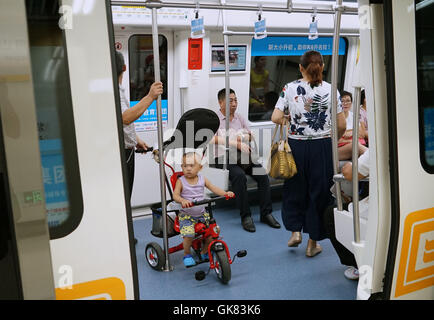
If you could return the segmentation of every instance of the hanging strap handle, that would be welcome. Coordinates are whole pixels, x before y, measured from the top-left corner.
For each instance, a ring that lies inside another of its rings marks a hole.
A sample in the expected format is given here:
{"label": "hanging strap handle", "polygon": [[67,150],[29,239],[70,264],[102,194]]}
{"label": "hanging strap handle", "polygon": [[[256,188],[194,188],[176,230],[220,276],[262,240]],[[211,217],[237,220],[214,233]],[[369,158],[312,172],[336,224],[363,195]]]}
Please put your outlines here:
{"label": "hanging strap handle", "polygon": [[195,19],[198,19],[199,18],[199,14],[200,6],[199,0],[196,0],[196,4],[195,15]]}

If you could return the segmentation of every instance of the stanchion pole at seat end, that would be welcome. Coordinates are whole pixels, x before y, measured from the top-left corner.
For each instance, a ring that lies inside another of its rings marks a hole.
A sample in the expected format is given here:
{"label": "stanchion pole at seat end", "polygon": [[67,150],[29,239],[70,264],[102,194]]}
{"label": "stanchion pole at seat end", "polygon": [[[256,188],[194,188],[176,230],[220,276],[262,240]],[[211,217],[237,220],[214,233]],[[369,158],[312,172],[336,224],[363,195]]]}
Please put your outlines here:
{"label": "stanchion pole at seat end", "polygon": [[[161,204],[162,208],[163,230],[163,242],[165,257],[165,263],[163,271],[172,271],[173,269],[170,264],[168,243],[167,224],[167,214],[166,185],[164,163],[163,131],[162,116],[162,111],[161,96],[159,96],[157,100],[157,108],[158,142],[158,146],[160,150],[160,157],[159,161],[160,177]],[[157,82],[161,81],[160,71],[159,48],[159,39],[157,21],[157,6],[152,6],[152,32],[153,44],[154,66],[155,81]],[[151,3],[156,1],[148,1]]]}

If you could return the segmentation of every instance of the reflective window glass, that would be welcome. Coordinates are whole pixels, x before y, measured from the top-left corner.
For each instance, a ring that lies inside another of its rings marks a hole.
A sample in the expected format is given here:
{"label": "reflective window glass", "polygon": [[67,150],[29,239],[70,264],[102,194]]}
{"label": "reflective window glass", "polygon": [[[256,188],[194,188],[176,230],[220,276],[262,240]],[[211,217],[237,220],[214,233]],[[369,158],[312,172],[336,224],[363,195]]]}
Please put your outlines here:
{"label": "reflective window glass", "polygon": [[63,32],[59,27],[59,0],[35,1],[27,0],[26,3],[33,83],[38,125],[42,169],[48,224],[51,238],[60,238],[72,232],[78,225],[81,219],[83,209],[74,127],[66,48]]}
{"label": "reflective window glass", "polygon": [[[130,108],[138,103],[148,92],[155,78],[154,73],[154,63],[152,35],[132,35],[129,40],[129,58],[130,92]],[[168,103],[167,92],[168,86],[167,82],[168,72],[168,58],[167,60],[168,48],[167,39],[163,35],[159,35],[160,74],[164,89],[161,98],[162,105],[163,125],[167,125],[168,115]],[[154,101],[141,117],[135,121],[136,132],[152,130],[157,130],[157,118],[156,101]]]}
{"label": "reflective window glass", "polygon": [[424,1],[420,0],[416,2],[416,39],[417,61],[418,93],[420,126],[421,160],[424,169],[430,173],[434,173],[434,21],[432,18],[434,14],[434,1]]}
{"label": "reflective window glass", "polygon": [[[305,51],[314,50],[321,52],[323,56],[325,66],[324,71],[324,80],[331,83],[331,61],[333,38],[329,37],[321,37],[316,40],[309,40],[308,37],[268,37],[260,40],[252,39],[249,104],[249,120],[253,122],[271,121],[271,116],[282,89],[286,84],[302,77],[299,68],[300,58]],[[339,60],[338,89],[342,89],[344,81],[347,47],[347,41],[342,37],[340,41]]]}

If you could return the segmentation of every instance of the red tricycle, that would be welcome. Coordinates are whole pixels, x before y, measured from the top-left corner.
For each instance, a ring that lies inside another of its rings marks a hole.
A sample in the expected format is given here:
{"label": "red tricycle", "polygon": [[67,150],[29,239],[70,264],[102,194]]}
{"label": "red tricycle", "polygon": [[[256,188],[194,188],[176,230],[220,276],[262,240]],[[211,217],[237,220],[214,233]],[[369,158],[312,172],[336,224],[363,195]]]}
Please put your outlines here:
{"label": "red tricycle", "polygon": [[[195,273],[196,280],[202,281],[212,268],[215,271],[217,276],[222,283],[227,284],[231,278],[231,265],[236,257],[244,257],[248,252],[245,250],[238,251],[232,259],[227,245],[220,237],[220,228],[213,217],[211,204],[218,200],[229,198],[224,196],[193,202],[193,206],[205,206],[210,218],[208,226],[200,222],[195,225],[195,236],[192,245],[198,259],[195,263],[199,264],[209,262],[209,266],[208,273],[201,271]],[[196,130],[207,128],[215,133],[218,128],[219,120],[217,116],[213,111],[206,109],[194,109],[185,113],[179,121],[177,129],[185,136],[185,121],[194,121]],[[167,201],[166,212],[169,213],[173,212],[177,216],[174,218],[168,214],[166,222],[168,238],[179,235],[180,231],[178,216],[179,210],[183,207],[173,200],[173,192],[177,179],[184,173],[180,172],[175,172],[174,168],[168,164],[163,159],[165,166],[171,169],[170,185],[166,173],[164,178],[167,186],[171,186],[168,190],[172,200]],[[160,245],[154,241],[146,245],[145,252],[146,260],[151,267],[156,270],[163,270],[166,262],[166,256],[164,251]],[[161,203],[151,206],[153,221],[151,234],[159,238],[163,238],[163,230],[162,207]],[[208,252],[209,260],[202,260],[200,252],[204,241],[211,236],[212,240],[208,248]],[[186,143],[185,139],[177,143],[176,138],[171,138],[168,143],[172,145],[172,148],[179,147],[185,148]],[[183,250],[183,242],[173,247],[168,248],[169,254]],[[162,157],[158,150],[153,150],[154,158],[158,163]],[[204,139],[200,145],[205,145],[210,139]],[[139,150],[135,152],[144,152]]]}
{"label": "red tricycle", "polygon": [[[220,228],[213,217],[211,203],[217,200],[229,199],[225,197],[217,197],[192,203],[196,206],[203,205],[207,205],[207,211],[210,216],[209,224],[208,228],[204,223],[199,222],[195,226],[195,237],[193,241],[192,247],[198,258],[197,264],[209,262],[201,259],[200,251],[204,242],[210,235],[213,239],[208,248],[210,270],[213,269],[221,282],[225,284],[229,282],[231,278],[231,270],[230,266],[234,259],[231,259],[227,244],[220,238]],[[145,250],[146,258],[150,266],[156,270],[162,270],[165,263],[164,252],[160,245],[156,242],[152,242],[147,245]],[[172,237],[178,235],[180,231],[178,216],[181,205],[176,203],[170,199],[167,206],[167,212],[176,212],[176,217],[174,220],[169,214],[167,217],[168,237]],[[151,233],[155,236],[162,237],[161,207],[153,206],[151,208],[153,212],[153,227]],[[173,174],[171,178],[172,187],[174,187],[177,178],[182,175],[182,172],[175,172],[171,166],[166,164],[172,170]],[[169,249],[169,254],[183,250],[183,242]],[[199,271],[196,274],[196,280],[203,280],[205,276],[204,272]],[[243,257],[248,253],[244,250],[237,252],[236,257]]]}

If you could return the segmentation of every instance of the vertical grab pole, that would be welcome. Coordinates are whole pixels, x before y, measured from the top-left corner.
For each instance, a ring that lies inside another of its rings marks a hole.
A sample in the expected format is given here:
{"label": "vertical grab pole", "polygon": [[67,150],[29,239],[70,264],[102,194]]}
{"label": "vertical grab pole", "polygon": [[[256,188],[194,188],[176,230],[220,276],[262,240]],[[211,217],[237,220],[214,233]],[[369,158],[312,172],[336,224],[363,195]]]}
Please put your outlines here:
{"label": "vertical grab pole", "polygon": [[[167,209],[165,177],[164,161],[163,138],[162,111],[161,96],[158,96],[157,103],[157,114],[158,136],[158,143],[160,154],[159,164],[160,174],[160,180],[161,202],[162,208],[163,230],[163,242],[165,257],[164,271],[171,271],[168,246],[167,223]],[[161,81],[160,71],[159,48],[157,18],[157,10],[158,4],[150,6],[152,9],[152,34],[153,44],[154,66],[154,71],[155,81],[157,82]]]}
{"label": "vertical grab pole", "polygon": [[[224,170],[227,170],[229,158],[229,137],[230,103],[229,101],[230,97],[230,80],[229,73],[230,71],[229,60],[228,35],[226,34],[227,28],[225,16],[225,11],[223,11],[222,16],[224,36],[224,46],[225,68],[225,115],[226,113],[225,120],[225,157]],[[225,4],[225,0],[221,0],[221,4],[223,5]]]}
{"label": "vertical grab pole", "polygon": [[[337,0],[335,10],[335,22],[333,40],[332,68],[332,79],[331,84],[332,90],[331,94],[332,104],[332,147],[333,155],[334,175],[337,175],[339,171],[338,142],[337,114],[337,92],[338,70],[339,47],[340,33],[341,17],[343,8],[342,5],[342,0]],[[337,210],[342,211],[343,207],[342,203],[341,186],[340,179],[334,183],[336,183],[336,188]]]}
{"label": "vertical grab pole", "polygon": [[287,0],[287,7],[288,13],[292,13],[293,7],[293,5],[292,0]]}
{"label": "vertical grab pole", "polygon": [[359,114],[360,106],[361,88],[356,86],[353,104],[353,126],[352,149],[352,173],[353,181],[352,179],[353,193],[353,216],[354,238],[354,243],[360,243],[360,231],[359,208],[359,192],[358,169],[358,153],[359,149],[358,146],[359,124]]}

